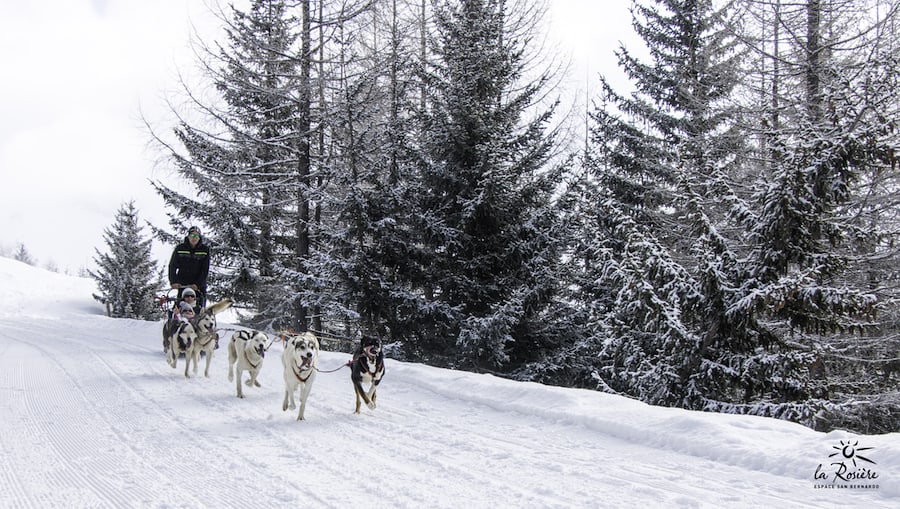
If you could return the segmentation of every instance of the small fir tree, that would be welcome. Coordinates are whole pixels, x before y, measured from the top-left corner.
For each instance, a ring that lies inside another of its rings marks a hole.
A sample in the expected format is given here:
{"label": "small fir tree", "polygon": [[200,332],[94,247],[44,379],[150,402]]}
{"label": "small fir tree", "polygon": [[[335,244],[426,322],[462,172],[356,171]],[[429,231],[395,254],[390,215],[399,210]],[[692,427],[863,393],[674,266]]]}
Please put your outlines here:
{"label": "small fir tree", "polygon": [[35,261],[29,252],[28,252],[23,243],[20,243],[17,248],[14,254],[13,258],[18,261],[25,263],[29,265],[35,265]]}
{"label": "small fir tree", "polygon": [[154,304],[154,294],[162,288],[162,272],[151,258],[151,239],[145,239],[141,228],[138,223],[138,214],[132,201],[120,207],[116,215],[116,222],[104,231],[104,236],[108,249],[108,253],[101,253],[98,249],[94,260],[98,268],[95,272],[88,269],[89,276],[96,280],[100,293],[92,296],[106,305],[108,315],[115,318],[137,318],[147,320],[154,320],[160,318],[160,311]]}

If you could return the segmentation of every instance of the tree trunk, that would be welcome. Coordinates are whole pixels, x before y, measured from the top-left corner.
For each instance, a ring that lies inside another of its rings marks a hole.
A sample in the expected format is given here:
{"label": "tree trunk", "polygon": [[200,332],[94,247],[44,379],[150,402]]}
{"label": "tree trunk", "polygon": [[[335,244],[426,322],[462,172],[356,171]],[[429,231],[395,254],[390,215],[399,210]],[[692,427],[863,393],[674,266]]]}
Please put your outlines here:
{"label": "tree trunk", "polygon": [[[310,211],[309,194],[311,165],[310,146],[311,106],[310,74],[311,68],[311,45],[310,0],[301,0],[300,4],[302,17],[300,67],[300,78],[298,128],[299,139],[297,171],[298,184],[297,195],[297,213],[295,254],[296,258],[296,267],[299,273],[305,273],[308,269],[307,264],[309,257],[310,242],[309,235]],[[307,331],[307,306],[298,297],[294,304],[293,328],[298,331]]]}
{"label": "tree trunk", "polygon": [[822,111],[821,102],[821,85],[820,81],[821,67],[821,54],[820,33],[821,7],[820,0],[809,0],[806,7],[807,11],[807,30],[806,53],[807,57],[806,78],[807,105],[810,118],[814,121],[820,119]]}

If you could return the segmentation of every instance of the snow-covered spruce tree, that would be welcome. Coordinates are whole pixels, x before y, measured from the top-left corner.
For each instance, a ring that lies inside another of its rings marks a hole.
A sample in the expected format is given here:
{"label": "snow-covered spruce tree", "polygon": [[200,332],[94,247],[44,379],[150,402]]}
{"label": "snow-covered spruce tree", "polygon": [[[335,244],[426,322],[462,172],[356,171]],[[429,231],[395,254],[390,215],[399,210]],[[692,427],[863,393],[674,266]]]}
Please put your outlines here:
{"label": "snow-covered spruce tree", "polygon": [[634,3],[634,27],[649,48],[650,62],[644,63],[622,48],[619,53],[621,66],[637,87],[631,97],[620,96],[604,82],[604,100],[593,116],[594,157],[587,164],[599,189],[595,223],[600,232],[587,250],[598,255],[589,270],[599,294],[584,294],[597,332],[588,343],[601,352],[592,370],[600,386],[635,395],[649,402],[705,409],[714,401],[741,401],[752,378],[743,367],[761,346],[753,330],[733,320],[726,312],[738,297],[733,290],[740,283],[739,253],[733,252],[741,239],[732,215],[747,212],[746,200],[737,192],[735,182],[741,177],[744,149],[731,96],[736,85],[739,55],[733,35],[730,3],[658,0]]}
{"label": "snow-covered spruce tree", "polygon": [[421,151],[419,218],[413,229],[421,235],[421,251],[415,255],[423,280],[414,282],[427,303],[416,311],[422,313],[416,347],[434,360],[468,368],[516,366],[540,355],[545,315],[557,287],[558,250],[553,238],[555,218],[550,200],[552,185],[560,179],[548,162],[552,139],[546,127],[554,108],[536,108],[538,95],[546,84],[546,75],[525,81],[523,62],[528,49],[523,38],[513,36],[507,3],[501,0],[442,1],[435,9],[436,44],[435,59],[426,74],[426,109],[423,114],[425,136]]}
{"label": "snow-covered spruce tree", "polygon": [[602,324],[598,331],[600,347],[598,358],[612,362],[598,367],[595,375],[613,390],[634,395],[647,403],[691,407],[701,396],[695,379],[700,356],[701,338],[694,328],[695,320],[687,312],[692,302],[699,299],[697,282],[688,271],[672,258],[668,249],[620,210],[614,200],[607,200],[598,207],[614,226],[605,239],[598,262],[604,271],[602,278],[605,285],[616,290],[612,303],[599,318]]}
{"label": "snow-covered spruce tree", "polygon": [[115,223],[103,231],[108,252],[103,253],[97,248],[94,260],[97,266],[96,271],[87,271],[96,282],[100,293],[92,296],[97,300],[106,305],[108,315],[115,318],[134,318],[148,320],[155,320],[161,318],[161,311],[154,300],[156,293],[163,287],[162,272],[151,256],[152,240],[143,236],[143,230],[139,223],[138,213],[132,201],[122,205],[116,213]]}
{"label": "snow-covered spruce tree", "polygon": [[13,259],[29,265],[35,265],[35,261],[23,243],[19,243],[13,255]]}
{"label": "snow-covered spruce tree", "polygon": [[212,291],[256,307],[255,325],[263,326],[287,318],[292,327],[305,320],[306,312],[284,274],[303,274],[309,242],[309,126],[301,121],[309,111],[309,83],[299,78],[304,61],[308,69],[309,53],[296,46],[301,21],[292,15],[286,2],[255,0],[246,12],[234,7],[221,16],[226,37],[225,43],[201,47],[198,59],[219,96],[222,105],[205,103],[201,95],[185,90],[206,122],[181,122],[174,132],[181,147],[166,145],[180,176],[195,187],[196,193],[190,196],[160,182],[154,185],[174,212],[169,215],[176,232],[183,232],[186,224],[203,223],[205,239],[213,248],[216,277],[211,280]]}
{"label": "snow-covered spruce tree", "polygon": [[[771,376],[772,383],[814,399],[803,422],[825,429],[837,426],[868,432],[895,431],[900,421],[895,400],[884,396],[896,391],[897,381],[891,379],[889,367],[897,355],[896,270],[896,191],[900,182],[896,169],[897,132],[888,119],[896,116],[898,105],[897,83],[896,36],[884,28],[897,24],[897,6],[873,11],[868,2],[814,2],[786,5],[773,13],[771,5],[752,3],[764,28],[759,29],[762,60],[754,69],[758,78],[748,82],[764,84],[758,90],[761,140],[757,159],[767,168],[757,185],[758,217],[746,222],[754,236],[754,249],[748,261],[748,278],[741,291],[747,296],[732,309],[734,315],[757,316],[769,330],[802,354],[794,364],[811,375],[800,382]],[[777,372],[782,367],[765,363],[757,369]],[[886,376],[873,375],[878,366],[884,366]],[[875,12],[887,17],[870,19]]]}

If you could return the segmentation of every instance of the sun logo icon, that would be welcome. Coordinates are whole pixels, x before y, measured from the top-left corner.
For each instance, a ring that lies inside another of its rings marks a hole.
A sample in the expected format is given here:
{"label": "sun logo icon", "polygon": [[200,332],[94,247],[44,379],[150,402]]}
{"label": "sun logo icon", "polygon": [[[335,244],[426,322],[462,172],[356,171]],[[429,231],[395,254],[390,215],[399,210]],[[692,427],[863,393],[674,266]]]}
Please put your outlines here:
{"label": "sun logo icon", "polygon": [[875,462],[868,458],[858,453],[873,449],[872,447],[858,447],[858,441],[852,441],[848,440],[846,443],[842,440],[839,446],[832,446],[837,452],[833,453],[829,455],[830,458],[840,455],[846,460],[851,460],[854,467],[857,467],[856,459],[873,464],[877,464]]}

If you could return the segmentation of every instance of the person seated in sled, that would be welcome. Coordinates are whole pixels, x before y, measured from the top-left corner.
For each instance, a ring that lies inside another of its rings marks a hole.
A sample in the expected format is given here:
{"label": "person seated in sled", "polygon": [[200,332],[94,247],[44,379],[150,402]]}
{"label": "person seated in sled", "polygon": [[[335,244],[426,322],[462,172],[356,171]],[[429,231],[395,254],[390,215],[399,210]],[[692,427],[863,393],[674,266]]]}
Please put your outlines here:
{"label": "person seated in sled", "polygon": [[[178,306],[174,309],[173,319],[177,321],[181,321],[186,323],[190,323],[195,316],[195,311],[191,304],[186,300],[180,302]],[[194,300],[193,295],[190,299]]]}
{"label": "person seated in sled", "polygon": [[200,307],[196,305],[197,303],[196,293],[192,288],[188,287],[181,292],[182,301],[177,301],[173,309],[172,320],[190,321],[201,311]]}
{"label": "person seated in sled", "polygon": [[209,249],[203,241],[199,227],[191,226],[184,240],[174,248],[168,266],[168,278],[171,288],[179,290],[175,302],[180,302],[186,289],[191,288],[196,294],[196,302],[192,304],[195,310],[201,308],[205,305],[206,297],[207,280],[209,271]]}

